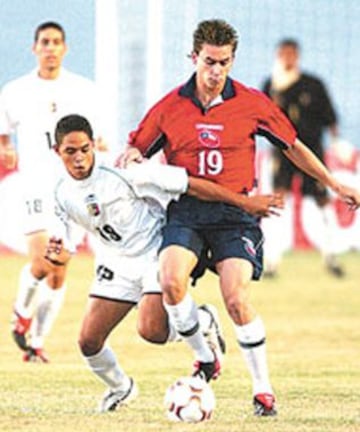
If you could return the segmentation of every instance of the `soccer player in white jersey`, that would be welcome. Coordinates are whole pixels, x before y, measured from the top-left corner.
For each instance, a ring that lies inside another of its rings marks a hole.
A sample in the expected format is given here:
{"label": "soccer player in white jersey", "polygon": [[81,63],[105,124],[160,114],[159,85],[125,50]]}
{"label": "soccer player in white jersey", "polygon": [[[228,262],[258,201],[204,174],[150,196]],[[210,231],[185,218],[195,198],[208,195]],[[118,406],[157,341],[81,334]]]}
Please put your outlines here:
{"label": "soccer player in white jersey", "polygon": [[[97,238],[98,242],[95,253],[96,276],[90,291],[90,297],[80,333],[79,344],[83,356],[92,371],[109,387],[100,403],[100,412],[111,411],[133,399],[137,392],[133,379],[128,377],[117,361],[114,353],[106,341],[113,328],[120,323],[134,306],[138,304],[138,331],[143,338],[154,343],[164,343],[178,338],[175,330],[169,322],[163,304],[158,278],[158,250],[161,240],[161,230],[164,225],[166,205],[172,200],[177,200],[183,192],[210,201],[219,200],[243,207],[250,206],[253,212],[263,215],[269,215],[274,207],[282,207],[282,199],[273,196],[249,197],[231,192],[211,182],[188,176],[185,169],[149,162],[133,165],[126,169],[115,168],[110,164],[100,162],[94,150],[93,134],[90,123],[83,116],[69,115],[61,119],[57,125],[55,135],[56,142],[55,149],[62,161],[68,174],[60,178],[55,190],[55,196],[60,224],[49,243],[46,256],[55,266],[62,267],[70,257],[71,245],[71,231],[75,225],[79,225]],[[224,349],[224,343],[218,321],[216,309],[209,304],[199,308],[200,326],[215,354],[219,356]]]}
{"label": "soccer player in white jersey", "polygon": [[[43,258],[48,240],[47,231],[51,223],[53,186],[57,171],[57,165],[62,166],[50,149],[53,143],[53,132],[57,121],[65,115],[75,112],[85,115],[99,128],[99,119],[95,110],[101,108],[95,86],[92,81],[68,71],[62,67],[62,62],[67,50],[64,29],[56,22],[44,22],[36,28],[32,50],[38,61],[37,67],[29,73],[8,83],[3,87],[1,95],[0,126],[0,162],[11,168],[17,163],[19,172],[21,176],[25,218],[24,229],[27,239],[30,262],[21,270],[18,293],[14,307],[13,337],[18,346],[25,351],[23,359],[27,361],[38,361],[47,362],[48,358],[43,349],[44,338],[48,333],[60,308],[65,290],[65,266],[55,267]],[[99,136],[98,145],[102,147],[103,143]]]}

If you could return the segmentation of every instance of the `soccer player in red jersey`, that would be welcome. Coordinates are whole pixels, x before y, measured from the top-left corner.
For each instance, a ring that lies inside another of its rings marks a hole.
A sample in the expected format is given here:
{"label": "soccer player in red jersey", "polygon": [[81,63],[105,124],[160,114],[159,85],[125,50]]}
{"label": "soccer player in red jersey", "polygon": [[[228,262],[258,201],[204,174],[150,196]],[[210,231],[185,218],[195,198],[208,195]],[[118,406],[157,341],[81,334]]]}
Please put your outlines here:
{"label": "soccer player in red jersey", "polygon": [[[209,179],[241,194],[249,194],[255,185],[255,135],[264,136],[294,163],[307,174],[317,179],[344,199],[352,210],[360,206],[360,195],[358,191],[338,183],[316,156],[297,138],[295,130],[287,118],[273,102],[261,92],[246,87],[228,76],[233,63],[238,40],[235,29],[222,20],[215,19],[200,22],[194,33],[191,58],[196,70],[188,82],[172,91],[150,109],[135,131],[130,134],[129,148],[120,159],[120,164],[150,156],[162,148],[169,164],[185,167],[190,175]],[[248,212],[223,203],[201,202],[195,198],[184,196],[177,202],[171,203],[168,209],[168,218],[160,253],[160,279],[165,307],[177,329],[195,352],[195,373],[208,381],[218,376],[220,369],[219,361],[206,343],[200,331],[196,306],[187,290],[189,277],[203,259],[219,274],[221,291],[228,312],[233,322],[237,340],[253,380],[253,400],[256,416],[276,415],[275,398],[269,378],[265,348],[265,327],[249,299],[249,281],[259,279],[262,271],[262,251],[263,237],[257,216]]]}

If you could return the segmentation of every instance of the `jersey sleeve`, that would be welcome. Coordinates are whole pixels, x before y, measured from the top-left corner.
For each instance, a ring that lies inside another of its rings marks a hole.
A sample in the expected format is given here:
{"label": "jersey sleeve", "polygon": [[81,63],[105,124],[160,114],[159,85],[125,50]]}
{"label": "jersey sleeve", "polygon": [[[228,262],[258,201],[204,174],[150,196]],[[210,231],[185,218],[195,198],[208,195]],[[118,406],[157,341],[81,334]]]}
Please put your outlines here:
{"label": "jersey sleeve", "polygon": [[143,155],[149,158],[164,147],[166,143],[166,136],[161,128],[161,120],[166,98],[161,100],[151,108],[140,122],[136,130],[130,132],[128,139],[128,144],[139,149]]}
{"label": "jersey sleeve", "polygon": [[179,199],[180,195],[186,192],[188,188],[188,176],[184,168],[162,164],[155,161],[146,161],[140,164],[135,163],[130,166],[126,171],[127,178],[137,196],[143,198],[151,198],[156,200],[165,208],[171,200],[175,199],[175,200]]}
{"label": "jersey sleeve", "polygon": [[265,137],[274,145],[282,150],[286,150],[294,144],[297,134],[295,128],[287,117],[276,104],[265,95],[261,94],[262,102],[262,108],[260,111],[262,114],[258,122],[257,134]]}

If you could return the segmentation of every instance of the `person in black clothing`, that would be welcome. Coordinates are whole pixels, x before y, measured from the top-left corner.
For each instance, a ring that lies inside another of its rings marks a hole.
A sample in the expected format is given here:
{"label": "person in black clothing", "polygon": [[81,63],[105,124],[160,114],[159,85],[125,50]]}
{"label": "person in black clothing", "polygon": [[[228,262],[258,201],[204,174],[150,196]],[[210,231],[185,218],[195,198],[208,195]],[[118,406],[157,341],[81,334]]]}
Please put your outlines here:
{"label": "person in black clothing", "polygon": [[[287,115],[297,130],[299,139],[306,144],[319,159],[324,161],[323,135],[327,130],[334,139],[338,134],[337,115],[326,88],[322,81],[318,78],[302,71],[300,67],[300,48],[298,42],[293,39],[284,39],[277,45],[276,57],[272,74],[265,82],[262,89]],[[283,155],[281,151],[274,148],[273,155],[273,187],[276,192],[291,193],[294,177],[299,176],[302,194],[306,197],[312,197],[320,211],[322,216],[319,220],[323,222],[323,227],[316,227],[317,233],[321,232],[323,238],[318,245],[324,257],[326,268],[333,276],[344,277],[344,270],[336,258],[336,244],[330,240],[334,238],[334,230],[336,230],[336,221],[334,213],[330,205],[330,199],[327,189],[315,179],[304,174]],[[267,276],[273,276],[276,272],[280,260],[280,256],[268,260]]]}

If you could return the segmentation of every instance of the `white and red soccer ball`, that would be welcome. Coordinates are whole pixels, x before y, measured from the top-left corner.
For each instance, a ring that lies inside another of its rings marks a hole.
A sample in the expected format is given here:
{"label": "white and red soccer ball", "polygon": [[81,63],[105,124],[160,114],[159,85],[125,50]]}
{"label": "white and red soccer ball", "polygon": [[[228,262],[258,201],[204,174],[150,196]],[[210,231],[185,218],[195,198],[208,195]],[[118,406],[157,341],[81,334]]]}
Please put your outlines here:
{"label": "white and red soccer ball", "polygon": [[166,413],[169,420],[174,421],[192,422],[193,423],[205,421],[210,419],[215,408],[216,402],[214,392],[208,383],[199,377],[191,377],[183,377],[179,378],[171,385],[168,388],[165,395],[164,402],[166,409]]}

